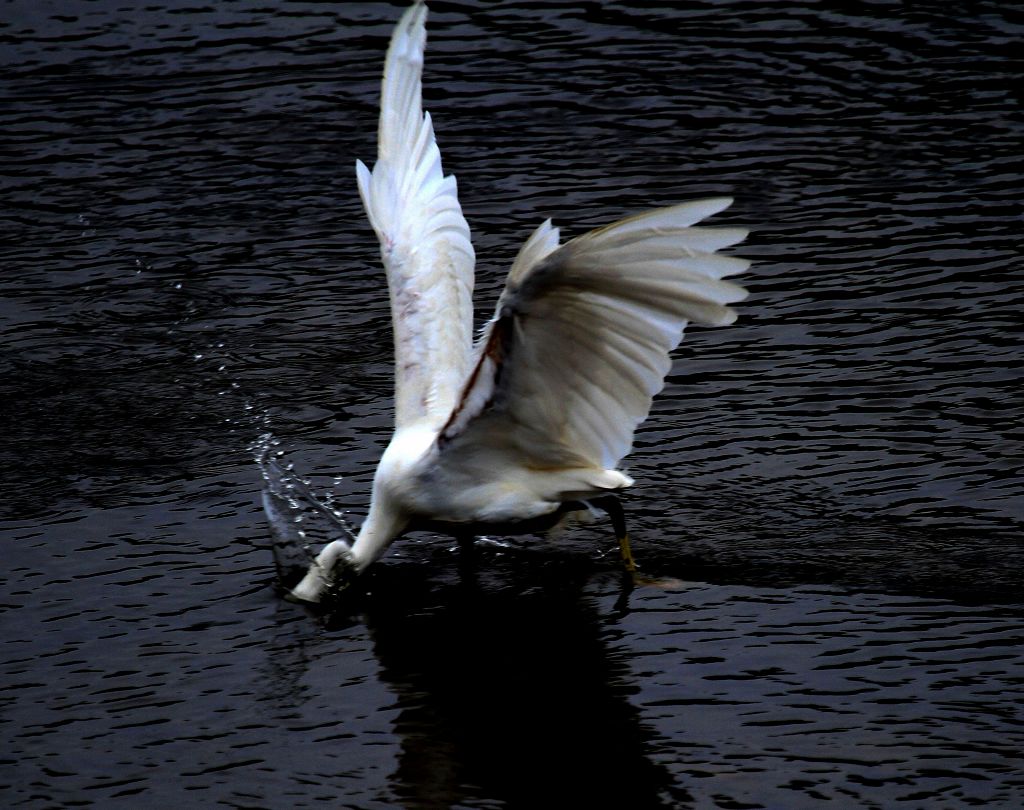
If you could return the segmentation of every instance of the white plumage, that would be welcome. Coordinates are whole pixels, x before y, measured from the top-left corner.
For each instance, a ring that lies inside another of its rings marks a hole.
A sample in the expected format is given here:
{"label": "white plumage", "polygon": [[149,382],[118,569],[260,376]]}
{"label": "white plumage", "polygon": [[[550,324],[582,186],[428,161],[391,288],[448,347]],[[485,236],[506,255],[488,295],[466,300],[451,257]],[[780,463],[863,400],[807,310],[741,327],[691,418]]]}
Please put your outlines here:
{"label": "white plumage", "polygon": [[395,347],[395,433],[376,471],[369,514],[352,546],[341,538],[326,545],[292,595],[317,602],[336,584],[367,568],[403,532],[423,525],[465,535],[492,524],[511,531],[554,521],[567,504],[603,498],[633,483],[615,467],[630,450],[635,428],[646,417],[671,365],[670,356],[688,323],[725,326],[736,319],[728,304],[744,299],[745,289],[723,279],[746,270],[748,261],[715,253],[744,239],[745,229],[694,226],[732,203],[728,198],[699,200],[631,217],[559,245],[559,231],[547,220],[530,236],[514,261],[494,315],[474,347],[472,339],[473,250],[453,176],[444,177],[429,115],[421,111],[421,91],[426,9],[421,2],[405,12],[390,41],[382,86],[378,160],[372,172],[357,161],[358,185],[367,214],[379,238],[389,286]]}

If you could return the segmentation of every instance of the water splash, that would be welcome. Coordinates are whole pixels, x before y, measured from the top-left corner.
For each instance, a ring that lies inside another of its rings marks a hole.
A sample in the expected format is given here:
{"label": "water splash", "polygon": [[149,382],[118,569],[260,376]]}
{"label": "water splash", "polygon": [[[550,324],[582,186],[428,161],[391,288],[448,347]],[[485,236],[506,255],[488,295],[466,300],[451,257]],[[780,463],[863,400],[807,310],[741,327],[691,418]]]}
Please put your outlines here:
{"label": "water splash", "polygon": [[341,511],[333,507],[334,495],[328,491],[322,496],[313,492],[310,481],[302,476],[291,462],[284,462],[284,451],[280,449],[280,442],[269,431],[260,435],[251,448],[255,461],[260,469],[263,482],[262,502],[271,530],[273,554],[279,582],[283,585],[291,584],[303,573],[315,556],[314,549],[341,537],[351,544],[355,538],[354,533]]}

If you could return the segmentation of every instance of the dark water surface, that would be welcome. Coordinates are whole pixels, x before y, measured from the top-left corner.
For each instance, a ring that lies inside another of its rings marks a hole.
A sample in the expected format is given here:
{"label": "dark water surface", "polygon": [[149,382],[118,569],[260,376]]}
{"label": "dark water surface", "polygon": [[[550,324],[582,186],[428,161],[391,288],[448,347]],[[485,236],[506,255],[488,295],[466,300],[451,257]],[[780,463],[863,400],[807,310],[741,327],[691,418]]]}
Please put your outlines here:
{"label": "dark water surface", "polygon": [[741,253],[756,261],[736,327],[691,332],[626,468],[639,482],[627,503],[638,557],[646,571],[686,581],[678,590],[640,588],[622,600],[608,530],[583,527],[548,545],[481,546],[475,567],[435,536],[410,535],[373,571],[355,617],[323,619],[278,599],[252,444],[262,435],[356,523],[365,511],[373,468],[390,431],[391,346],[383,277],[354,186],[354,158],[373,160],[380,61],[399,6],[349,3],[149,3],[26,0],[0,3],[0,203],[0,440],[3,583],[0,646],[0,796],[4,807],[387,807],[1018,808],[1024,805],[1024,484],[1022,480],[1021,243],[1024,122],[1018,98],[1023,17],[1016,3],[774,2],[434,4],[425,90],[448,170],[456,173],[479,255],[478,302],[487,313],[520,240],[547,215],[572,235],[631,211],[708,195],[733,194],[738,202],[719,221],[753,226]]}

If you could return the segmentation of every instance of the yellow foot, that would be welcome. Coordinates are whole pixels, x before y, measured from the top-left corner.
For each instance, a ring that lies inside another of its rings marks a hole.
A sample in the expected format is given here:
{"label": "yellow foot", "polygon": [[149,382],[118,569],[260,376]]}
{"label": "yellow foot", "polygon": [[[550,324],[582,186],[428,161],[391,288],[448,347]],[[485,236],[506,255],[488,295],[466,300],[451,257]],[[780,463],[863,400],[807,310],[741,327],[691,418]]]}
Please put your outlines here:
{"label": "yellow foot", "polygon": [[649,577],[635,570],[631,572],[634,586],[641,587],[652,587],[664,590],[681,590],[687,587],[689,583],[683,580],[672,577]]}
{"label": "yellow foot", "polygon": [[632,553],[628,533],[623,533],[619,538],[619,545],[624,574],[627,576],[633,586],[640,586],[653,587],[665,590],[679,590],[688,586],[685,581],[672,577],[650,577],[643,574],[638,570],[635,559]]}
{"label": "yellow foot", "polygon": [[627,532],[617,539],[619,539],[620,554],[624,570],[628,573],[636,575],[637,567],[631,550],[629,536]]}

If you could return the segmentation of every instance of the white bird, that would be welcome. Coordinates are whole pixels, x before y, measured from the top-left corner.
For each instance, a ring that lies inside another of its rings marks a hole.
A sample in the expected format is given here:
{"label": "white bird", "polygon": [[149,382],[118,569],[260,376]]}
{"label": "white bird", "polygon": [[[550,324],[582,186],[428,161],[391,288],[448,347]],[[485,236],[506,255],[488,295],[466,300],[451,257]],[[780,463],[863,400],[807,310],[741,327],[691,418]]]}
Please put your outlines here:
{"label": "white bird", "polygon": [[419,2],[405,12],[392,36],[383,74],[377,162],[372,172],[357,160],[357,181],[363,204],[379,240],[389,287],[395,351],[395,432],[376,469],[369,512],[353,544],[340,539],[327,543],[290,594],[297,599],[317,603],[374,563],[403,532],[426,528],[465,538],[483,534],[534,531],[554,525],[566,511],[595,505],[611,515],[627,570],[634,570],[622,512],[615,494],[634,482],[616,467],[631,448],[634,430],[645,419],[671,365],[670,355],[687,324],[727,325],[737,317],[727,305],[745,298],[745,289],[722,279],[745,271],[750,262],[714,252],[745,239],[746,229],[692,226],[731,205],[730,198],[702,199],[627,218],[559,245],[559,230],[546,220],[529,237],[514,260],[495,313],[474,345],[472,299],[475,254],[458,199],[455,177],[444,175],[430,117],[421,110],[421,92],[426,6]]}

